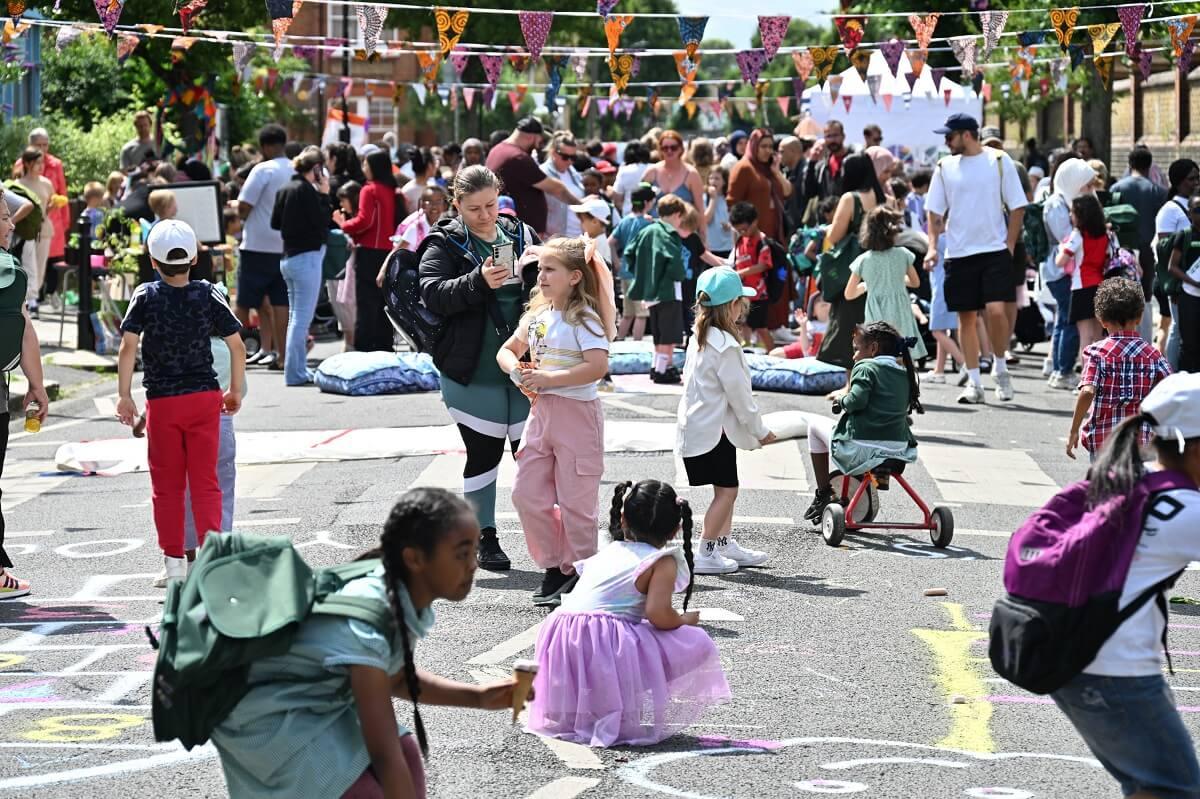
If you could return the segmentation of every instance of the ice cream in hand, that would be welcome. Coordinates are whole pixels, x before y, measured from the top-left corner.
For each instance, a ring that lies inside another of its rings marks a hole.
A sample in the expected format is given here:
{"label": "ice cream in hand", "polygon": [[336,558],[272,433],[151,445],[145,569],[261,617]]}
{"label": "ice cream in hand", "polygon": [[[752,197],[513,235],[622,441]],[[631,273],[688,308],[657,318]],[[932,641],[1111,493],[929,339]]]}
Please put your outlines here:
{"label": "ice cream in hand", "polygon": [[513,712],[512,719],[515,725],[520,713],[524,708],[527,700],[532,690],[534,679],[538,670],[538,662],[531,660],[524,659],[513,662],[513,674],[516,684],[513,689],[512,700],[512,708]]}

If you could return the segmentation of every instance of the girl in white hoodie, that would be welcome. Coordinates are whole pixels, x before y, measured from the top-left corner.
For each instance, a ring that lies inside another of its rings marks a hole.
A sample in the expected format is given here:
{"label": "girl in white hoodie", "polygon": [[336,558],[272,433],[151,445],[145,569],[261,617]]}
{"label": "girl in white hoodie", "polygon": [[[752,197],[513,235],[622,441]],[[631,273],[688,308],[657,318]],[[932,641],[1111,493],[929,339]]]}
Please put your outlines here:
{"label": "girl in white hoodie", "polygon": [[1072,389],[1078,384],[1074,377],[1074,365],[1080,349],[1079,332],[1070,321],[1070,309],[1072,278],[1057,263],[1059,244],[1070,236],[1072,229],[1070,213],[1072,202],[1081,194],[1089,191],[1096,174],[1086,161],[1076,157],[1063,160],[1053,172],[1052,181],[1053,191],[1043,204],[1043,220],[1051,247],[1047,257],[1040,267],[1042,278],[1055,300],[1057,306],[1051,345],[1051,364],[1048,386],[1057,389]]}
{"label": "girl in white hoodie", "polygon": [[767,562],[767,553],[741,548],[731,535],[733,511],[738,492],[736,449],[756,449],[777,439],[765,426],[752,393],[750,374],[738,340],[738,322],[748,308],[746,296],[754,296],[754,289],[745,288],[736,272],[728,267],[716,267],[704,271],[698,279],[695,329],[688,348],[684,376],[684,391],[678,411],[677,454],[682,458],[690,486],[713,485],[714,497],[705,515],[702,536],[695,558],[695,574],[721,574],[734,572],[741,566],[757,566]]}

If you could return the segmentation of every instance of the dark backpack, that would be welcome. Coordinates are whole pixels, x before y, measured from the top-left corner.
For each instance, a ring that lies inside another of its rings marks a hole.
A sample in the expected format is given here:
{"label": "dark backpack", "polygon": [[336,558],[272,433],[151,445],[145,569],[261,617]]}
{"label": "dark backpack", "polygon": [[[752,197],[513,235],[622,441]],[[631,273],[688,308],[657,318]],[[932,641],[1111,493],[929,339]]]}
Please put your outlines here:
{"label": "dark backpack", "polygon": [[1040,202],[1026,204],[1022,225],[1022,241],[1031,260],[1036,265],[1041,265],[1049,255],[1051,247],[1044,220],[1044,204]]}
{"label": "dark backpack", "polygon": [[[1155,267],[1156,286],[1169,296],[1176,296],[1181,292],[1182,284],[1178,278],[1170,274],[1169,267],[1173,250],[1177,248],[1182,249],[1184,253],[1184,260],[1179,266],[1186,272],[1188,267],[1186,259],[1189,250],[1192,245],[1192,229],[1190,225],[1185,229],[1173,235],[1159,237],[1155,249],[1156,262]],[[1183,203],[1177,203],[1182,209]],[[1184,208],[1186,214],[1188,209]]]}
{"label": "dark backpack", "polygon": [[35,193],[16,180],[11,180],[5,183],[6,188],[26,200],[32,203],[33,207],[31,212],[15,225],[14,232],[22,241],[36,241],[40,236],[42,227],[45,217],[45,212],[40,201]]}
{"label": "dark backpack", "polygon": [[187,750],[203,743],[249,691],[248,678],[252,663],[287,653],[301,622],[313,614],[340,616],[365,622],[391,637],[395,624],[391,609],[375,600],[336,594],[349,581],[367,575],[380,566],[380,560],[363,560],[315,571],[299,556],[288,537],[268,537],[237,533],[209,534],[185,582],[169,583],[157,640],[147,627],[147,632],[158,653],[153,679],[152,715],[155,738],[159,741],[179,740]]}
{"label": "dark backpack", "polygon": [[858,194],[854,194],[854,213],[846,234],[835,246],[818,256],[816,269],[819,276],[822,297],[827,302],[841,302],[850,276],[850,266],[862,251],[858,233],[861,227],[864,212]]}
{"label": "dark backpack", "polygon": [[1122,610],[1118,605],[1134,554],[1148,516],[1158,518],[1154,503],[1159,493],[1170,489],[1197,487],[1187,475],[1170,470],[1145,474],[1129,494],[1112,497],[1092,508],[1087,501],[1088,481],[1076,482],[1065,488],[1026,521],[1009,541],[1004,572],[1005,596],[996,602],[991,616],[989,656],[995,672],[1014,684],[1036,694],[1052,693],[1082,671],[1121,624],[1153,598],[1166,616],[1167,608],[1163,592],[1173,585],[1181,571],[1148,588]]}
{"label": "dark backpack", "polygon": [[433,354],[435,346],[444,333],[447,325],[446,318],[426,307],[421,294],[418,275],[420,253],[405,249],[394,249],[387,257],[383,290],[386,315],[413,351]]}
{"label": "dark backpack", "polygon": [[783,296],[790,277],[791,267],[787,251],[780,243],[764,235],[760,248],[764,246],[770,250],[772,266],[765,271],[767,291],[767,302],[772,303],[777,301]]}
{"label": "dark backpack", "polygon": [[1139,220],[1139,213],[1133,205],[1119,202],[1122,195],[1118,192],[1111,195],[1110,203],[1103,209],[1106,220],[1112,230],[1116,235],[1121,247],[1137,254],[1141,246]]}

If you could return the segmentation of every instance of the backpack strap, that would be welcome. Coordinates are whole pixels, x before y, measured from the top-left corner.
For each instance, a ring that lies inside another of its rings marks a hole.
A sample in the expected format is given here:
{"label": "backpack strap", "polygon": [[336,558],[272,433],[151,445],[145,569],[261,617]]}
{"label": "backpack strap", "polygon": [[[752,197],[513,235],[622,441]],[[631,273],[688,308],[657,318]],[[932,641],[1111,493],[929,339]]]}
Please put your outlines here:
{"label": "backpack strap", "polygon": [[1173,666],[1167,640],[1168,632],[1169,610],[1165,594],[1176,582],[1186,569],[1177,572],[1146,589],[1117,614],[1117,625],[1113,628],[1114,632],[1153,598],[1163,616],[1164,626],[1161,641],[1167,662],[1169,673],[1174,677]]}
{"label": "backpack strap", "polygon": [[372,626],[389,638],[395,626],[395,616],[386,604],[381,604],[377,601],[363,597],[345,596],[341,594],[333,594],[316,602],[311,610],[311,614],[338,616],[363,622]]}

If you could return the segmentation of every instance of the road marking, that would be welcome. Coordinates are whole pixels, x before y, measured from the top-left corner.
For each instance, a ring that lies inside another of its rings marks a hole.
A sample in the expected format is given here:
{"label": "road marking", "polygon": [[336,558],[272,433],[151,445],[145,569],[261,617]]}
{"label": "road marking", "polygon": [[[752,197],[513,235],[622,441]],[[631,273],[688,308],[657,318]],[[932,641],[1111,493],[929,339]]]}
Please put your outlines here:
{"label": "road marking", "polygon": [[602,770],[606,768],[591,748],[573,742],[542,736],[538,736],[542,741],[568,768],[577,769]]}
{"label": "road marking", "polygon": [[236,497],[259,500],[276,498],[302,476],[316,467],[317,462],[300,462],[296,463],[262,464],[251,464],[237,467]]}
{"label": "road marking", "polygon": [[98,416],[104,418],[113,419],[117,417],[116,404],[113,398],[109,397],[95,397],[93,401]]}
{"label": "road marking", "polygon": [[935,481],[944,499],[955,502],[1027,507],[1040,507],[1059,490],[1057,483],[1046,474],[1026,452],[1015,450],[926,444],[921,446],[920,463]]}
{"label": "road marking", "polygon": [[6,532],[5,537],[8,538],[35,537],[51,536],[56,532],[56,530],[43,530],[39,531]]}
{"label": "road marking", "polygon": [[[934,656],[936,668],[933,678],[946,700],[956,695],[963,696],[970,700],[982,700],[987,696],[986,685],[972,664],[971,649],[976,641],[987,636],[967,620],[961,605],[944,601],[941,605],[949,617],[952,630],[916,629],[910,631],[930,648]],[[952,719],[951,730],[936,746],[991,754],[996,748],[989,727],[992,714],[992,705],[984,700],[949,706]]]}
{"label": "road marking", "polygon": [[[739,481],[745,490],[806,492],[810,489],[807,480],[804,457],[796,441],[785,441],[768,448],[738,452]],[[682,459],[675,456],[675,485],[688,485],[688,479]]]}
{"label": "road marking", "polygon": [[79,418],[43,426],[39,433],[20,432],[10,435],[10,441],[16,441],[34,435],[39,435],[43,433],[62,429],[90,422],[103,421],[101,418],[92,418]]}
{"label": "road marking", "polygon": [[46,463],[43,459],[36,461],[16,461],[8,465],[7,474],[5,475],[3,496],[0,506],[4,512],[10,511],[23,503],[55,489],[74,476],[52,472],[45,474]]}
{"label": "road marking", "polygon": [[331,538],[331,531],[318,531],[313,534],[315,539],[308,541],[294,544],[295,549],[301,549],[312,546],[328,546],[335,549],[352,550],[360,550],[362,548],[336,541]]}
{"label": "road marking", "polygon": [[699,619],[703,622],[719,622],[723,621],[732,622],[738,622],[746,620],[743,616],[721,608],[701,608],[699,611]]}
{"label": "road marking", "polygon": [[110,702],[88,701],[70,701],[65,701],[0,703],[0,715],[5,715],[16,711],[29,710],[133,710],[147,711],[151,710],[151,705],[122,704]]}
{"label": "road marking", "polygon": [[144,682],[152,677],[153,671],[135,672],[125,671],[55,671],[33,672],[28,671],[0,672],[0,679],[13,678],[72,677],[119,677],[136,674],[145,676],[141,677]]}
{"label": "road marking", "polygon": [[8,446],[9,449],[42,447],[47,446],[60,446],[69,442],[65,440],[49,440],[39,439],[34,441],[13,443]]}
{"label": "road marking", "polygon": [[63,671],[67,673],[80,673],[88,667],[97,662],[102,660],[114,651],[108,646],[93,647],[94,650],[75,663],[64,668]]}
{"label": "road marking", "polygon": [[127,673],[115,680],[108,688],[96,695],[94,702],[100,703],[109,702],[115,703],[123,699],[129,694],[142,688],[152,679],[153,672],[146,671],[136,672]]}
{"label": "road marking", "polygon": [[627,402],[611,395],[603,397],[606,405],[652,417],[669,418],[677,418],[677,411],[668,411]]}
{"label": "road marking", "polygon": [[[113,597],[102,597],[103,591],[117,584],[131,580],[145,581],[147,584],[158,576],[153,573],[141,573],[139,574],[109,574],[95,575],[87,579],[81,589],[69,599],[76,601],[85,601],[99,599],[106,599],[114,601],[120,601]],[[40,602],[57,601],[57,600],[38,599]],[[152,598],[161,600],[165,594]]]}
{"label": "road marking", "polygon": [[469,659],[467,663],[473,665],[497,665],[533,646],[536,641],[542,622],[539,622],[530,628],[495,646],[486,652]]}
{"label": "road marking", "polygon": [[[415,487],[435,487],[461,493],[463,488],[463,472],[466,462],[466,455],[461,453],[445,453],[433,456],[432,460],[409,486]],[[510,457],[503,457],[500,463],[497,486],[503,488],[511,488],[514,484],[516,473],[516,461]]]}
{"label": "road marking", "polygon": [[296,517],[294,518],[271,518],[244,520],[234,521],[233,526],[235,530],[239,528],[256,527],[290,526],[299,524],[303,519]]}
{"label": "road marking", "polygon": [[[218,753],[210,743],[201,748],[190,752],[176,750],[133,760],[119,761],[97,766],[36,775],[0,779],[0,789],[30,788],[54,784],[75,782],[113,776],[135,771],[140,771],[170,765],[184,761],[195,762],[215,757]],[[122,749],[121,745],[97,745],[89,748]],[[74,744],[69,748],[84,747],[84,744]],[[30,747],[36,744],[21,744],[20,747]],[[66,747],[66,744],[55,744],[54,747]]]}
{"label": "road marking", "polygon": [[[127,626],[151,624],[156,624],[160,623],[160,616],[148,619],[127,621],[118,619],[106,620],[97,620],[93,618],[77,620],[54,619],[53,623],[66,626],[105,625],[112,626],[123,625]],[[0,623],[0,628],[31,626],[36,626],[48,623],[47,620],[38,620],[34,621],[12,622]]]}
{"label": "road marking", "polygon": [[528,795],[527,799],[572,799],[600,784],[600,780],[594,778],[562,777],[540,788]]}

